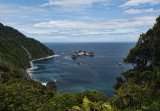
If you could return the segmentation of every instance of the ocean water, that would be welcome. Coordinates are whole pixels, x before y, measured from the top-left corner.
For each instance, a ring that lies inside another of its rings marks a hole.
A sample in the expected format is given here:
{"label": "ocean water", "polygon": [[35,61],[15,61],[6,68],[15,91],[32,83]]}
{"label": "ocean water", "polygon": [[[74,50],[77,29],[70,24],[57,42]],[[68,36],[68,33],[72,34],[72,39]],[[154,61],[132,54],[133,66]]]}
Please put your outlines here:
{"label": "ocean water", "polygon": [[[114,89],[113,87],[116,82],[116,77],[121,76],[121,73],[133,67],[131,65],[123,64],[123,58],[124,58],[128,55],[129,50],[135,46],[135,43],[45,43],[46,47],[47,46],[54,51],[56,55],[61,55],[54,58],[52,58],[45,60],[35,61],[34,60],[33,65],[38,68],[32,70],[30,73],[31,73],[31,77],[40,82],[43,84],[45,84],[50,81],[56,81],[57,87],[57,89],[59,93],[68,92],[75,93],[80,91],[89,90],[96,90],[101,93],[103,93],[110,97],[114,95]],[[93,51],[95,55],[94,57],[82,56],[79,57],[75,60],[71,60],[71,56],[75,51],[79,51],[80,50],[85,51],[89,51],[89,52]],[[122,63],[122,65],[121,66],[116,63]],[[80,65],[76,64],[78,63],[82,63]]]}

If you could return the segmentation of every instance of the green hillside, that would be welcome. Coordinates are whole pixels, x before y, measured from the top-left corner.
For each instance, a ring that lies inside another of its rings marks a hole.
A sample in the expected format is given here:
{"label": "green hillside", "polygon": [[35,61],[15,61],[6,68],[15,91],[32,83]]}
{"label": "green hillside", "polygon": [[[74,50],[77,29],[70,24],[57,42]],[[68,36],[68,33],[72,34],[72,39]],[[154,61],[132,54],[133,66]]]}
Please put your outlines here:
{"label": "green hillside", "polygon": [[0,25],[0,111],[160,111],[160,15],[156,20],[154,26],[145,33],[141,34],[137,43],[135,47],[131,49],[128,55],[123,61],[127,64],[132,64],[134,68],[127,71],[123,73],[121,77],[117,77],[117,82],[114,87],[115,89],[115,96],[111,98],[107,98],[107,96],[96,91],[87,91],[81,92],[74,94],[70,93],[58,94],[56,90],[52,88],[44,86],[40,83],[32,80],[30,78],[24,69],[29,67],[29,60],[37,58],[43,57],[55,54],[45,46],[33,39],[25,37],[25,36],[16,30],[10,27],[6,26]]}
{"label": "green hillside", "polygon": [[0,24],[0,58],[1,60],[10,64],[17,68],[21,68],[25,69],[25,68],[29,67],[29,60],[35,59],[48,56],[51,55],[55,54],[54,53],[44,45],[37,41],[31,38],[28,38],[24,35],[15,29],[14,29],[11,27],[5,26],[2,24]]}

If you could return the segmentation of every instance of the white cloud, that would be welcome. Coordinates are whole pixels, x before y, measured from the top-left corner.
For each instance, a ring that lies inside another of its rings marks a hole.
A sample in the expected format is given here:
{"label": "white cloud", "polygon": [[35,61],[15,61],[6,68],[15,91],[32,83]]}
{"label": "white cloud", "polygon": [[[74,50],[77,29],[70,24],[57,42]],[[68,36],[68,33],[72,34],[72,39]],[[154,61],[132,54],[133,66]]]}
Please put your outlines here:
{"label": "white cloud", "polygon": [[135,9],[125,10],[124,13],[127,14],[135,14],[148,13],[160,12],[160,10],[155,10],[152,8],[148,9]]}
{"label": "white cloud", "polygon": [[141,17],[136,17],[125,19],[120,19],[101,21],[83,21],[63,20],[57,20],[46,22],[42,22],[34,24],[32,28],[31,26],[27,29],[28,28],[23,29],[23,32],[26,34],[30,35],[35,38],[42,41],[61,41],[59,40],[66,41],[73,41],[71,42],[78,41],[92,41],[92,42],[97,40],[98,41],[136,41],[140,34],[148,30],[148,28],[151,28],[155,22],[156,16],[139,16]]}
{"label": "white cloud", "polygon": [[125,19],[106,20],[104,21],[84,21],[64,20],[56,20],[45,22],[41,22],[34,24],[27,24],[29,23],[22,24],[10,25],[18,29],[26,35],[30,37],[32,37],[43,42],[47,42],[51,41],[54,42],[58,41],[69,42],[76,42],[74,41],[81,42],[88,41],[93,42],[97,40],[98,41],[125,41],[136,41],[139,36],[142,32],[146,32],[148,29],[152,27],[155,22],[156,16],[139,16],[141,17],[136,17]]}
{"label": "white cloud", "polygon": [[34,27],[41,28],[50,28],[55,29],[53,28],[58,29],[56,28],[60,29],[67,30],[67,31],[71,29],[72,30],[81,30],[79,29],[84,30],[84,29],[91,30],[105,30],[122,29],[126,29],[133,28],[137,29],[137,27],[144,27],[148,25],[152,25],[155,21],[156,17],[154,16],[140,16],[142,17],[137,17],[126,19],[106,20],[108,21],[80,21],[64,20],[60,20],[45,22],[38,23],[34,25]]}
{"label": "white cloud", "polygon": [[129,0],[129,1],[120,6],[121,7],[126,7],[133,6],[137,6],[145,4],[156,5],[156,4],[160,4],[160,0]]}
{"label": "white cloud", "polygon": [[11,15],[9,14],[16,15],[21,15],[22,16],[28,14],[33,14],[44,15],[45,13],[45,15],[49,13],[50,13],[50,11],[43,9],[35,7],[29,7],[16,5],[4,4],[0,4],[0,14],[4,14]]}
{"label": "white cloud", "polygon": [[42,6],[53,6],[51,5],[64,6],[68,7],[70,6],[74,6],[77,5],[75,6],[86,5],[92,5],[93,3],[100,2],[106,2],[106,0],[72,0],[74,1],[68,0],[49,0],[48,3],[43,4]]}
{"label": "white cloud", "polygon": [[101,2],[106,4],[108,0],[48,0],[48,2],[44,4],[41,5],[42,7],[49,6],[58,6],[58,8],[56,7],[56,9],[66,11],[70,11],[68,12],[72,11],[74,12],[77,11],[83,11],[84,9],[92,7],[93,3],[97,3]]}
{"label": "white cloud", "polygon": [[[113,34],[98,35],[100,36],[94,35],[83,35],[75,37],[68,35],[63,36],[51,35],[47,36],[49,35],[39,35],[41,36],[34,35],[34,38],[39,40],[43,42],[133,42],[137,41],[138,37],[139,37],[139,33],[135,33],[133,34],[117,34],[111,35]],[[33,38],[33,35],[32,36]]]}

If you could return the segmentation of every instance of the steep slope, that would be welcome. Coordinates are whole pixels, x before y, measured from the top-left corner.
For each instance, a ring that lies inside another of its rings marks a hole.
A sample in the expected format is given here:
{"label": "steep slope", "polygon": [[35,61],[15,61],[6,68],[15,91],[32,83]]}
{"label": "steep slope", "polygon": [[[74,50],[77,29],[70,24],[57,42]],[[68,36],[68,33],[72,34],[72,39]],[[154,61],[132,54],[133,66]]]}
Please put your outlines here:
{"label": "steep slope", "polygon": [[10,27],[0,24],[0,111],[9,111],[13,110],[20,111],[27,111],[29,110],[34,111],[43,103],[56,95],[57,95],[57,91],[54,89],[47,87],[44,86],[40,83],[32,80],[26,72],[25,69],[29,67],[30,67],[29,61],[33,59],[35,59],[55,54],[53,52],[44,45],[37,41],[31,38],[28,38],[24,35],[18,31]]}
{"label": "steep slope", "polygon": [[15,29],[11,27],[5,26],[2,24],[0,24],[0,57],[1,61],[4,61],[12,65],[17,68],[21,68],[25,69],[25,68],[29,67],[29,60],[35,59],[48,56],[54,54],[52,50],[48,49],[46,46],[35,40],[31,38],[28,38],[24,35]]}
{"label": "steep slope", "polygon": [[119,109],[127,111],[134,111],[138,110],[145,111],[143,110],[150,111],[160,111],[160,15],[156,20],[156,22],[152,28],[150,29],[145,33],[141,34],[137,43],[135,47],[131,49],[129,53],[125,59],[124,57],[124,62],[128,64],[132,64],[134,68],[127,71],[123,73],[122,74],[123,77],[119,77],[118,76],[116,85],[114,87],[117,91],[115,92],[116,96],[115,97],[112,101],[116,106]]}

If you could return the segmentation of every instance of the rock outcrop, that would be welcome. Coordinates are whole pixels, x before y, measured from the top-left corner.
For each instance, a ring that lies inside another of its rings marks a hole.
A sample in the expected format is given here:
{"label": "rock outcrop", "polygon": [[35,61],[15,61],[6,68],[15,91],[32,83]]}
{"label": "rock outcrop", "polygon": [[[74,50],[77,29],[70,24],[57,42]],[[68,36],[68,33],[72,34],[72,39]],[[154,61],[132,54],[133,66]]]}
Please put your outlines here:
{"label": "rock outcrop", "polygon": [[50,82],[49,82],[45,85],[48,87],[55,88],[56,90],[57,86],[56,83],[52,81]]}
{"label": "rock outcrop", "polygon": [[79,56],[94,56],[94,53],[93,52],[83,51],[75,51],[75,55],[74,53],[71,58],[74,59],[75,59]]}

